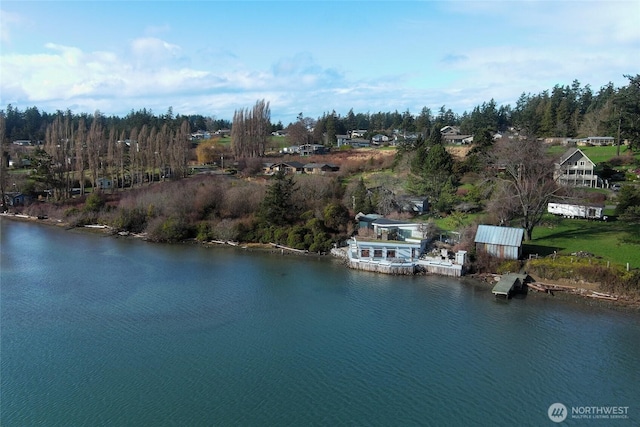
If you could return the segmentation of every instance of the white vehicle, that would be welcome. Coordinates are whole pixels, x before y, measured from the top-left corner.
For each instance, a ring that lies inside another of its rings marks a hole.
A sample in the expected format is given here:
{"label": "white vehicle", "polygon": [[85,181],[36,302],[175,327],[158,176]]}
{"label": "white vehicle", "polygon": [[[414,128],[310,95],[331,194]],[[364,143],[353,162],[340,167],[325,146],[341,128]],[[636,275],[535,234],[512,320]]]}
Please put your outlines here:
{"label": "white vehicle", "polygon": [[605,221],[609,218],[605,215],[603,215],[604,207],[602,206],[584,205],[560,203],[548,203],[548,212],[553,214],[562,216],[566,218],[575,218],[596,219]]}

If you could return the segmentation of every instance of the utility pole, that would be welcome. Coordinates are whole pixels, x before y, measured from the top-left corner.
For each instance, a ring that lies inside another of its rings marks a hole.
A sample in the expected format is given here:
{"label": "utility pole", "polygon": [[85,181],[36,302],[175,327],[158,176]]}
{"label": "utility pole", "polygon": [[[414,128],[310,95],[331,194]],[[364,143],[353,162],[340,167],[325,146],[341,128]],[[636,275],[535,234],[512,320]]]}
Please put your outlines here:
{"label": "utility pole", "polygon": [[619,115],[618,131],[617,140],[617,152],[616,156],[619,156],[620,154],[620,147],[621,143],[620,139],[621,133],[621,120],[622,110],[620,110]]}

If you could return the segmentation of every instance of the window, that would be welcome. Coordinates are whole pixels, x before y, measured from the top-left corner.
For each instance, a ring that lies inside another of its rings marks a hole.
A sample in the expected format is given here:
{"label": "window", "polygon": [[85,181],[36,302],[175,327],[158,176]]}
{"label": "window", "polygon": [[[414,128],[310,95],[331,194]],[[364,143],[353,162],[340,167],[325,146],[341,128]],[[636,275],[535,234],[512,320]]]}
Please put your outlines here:
{"label": "window", "polygon": [[362,249],[361,252],[361,258],[366,258],[370,257],[370,250],[368,249]]}
{"label": "window", "polygon": [[584,161],[580,161],[580,166],[584,166],[585,164],[585,162]]}
{"label": "window", "polygon": [[383,252],[382,254],[382,249],[374,249],[374,258],[382,258]]}
{"label": "window", "polygon": [[396,251],[394,250],[387,250],[387,258],[395,258],[396,256]]}

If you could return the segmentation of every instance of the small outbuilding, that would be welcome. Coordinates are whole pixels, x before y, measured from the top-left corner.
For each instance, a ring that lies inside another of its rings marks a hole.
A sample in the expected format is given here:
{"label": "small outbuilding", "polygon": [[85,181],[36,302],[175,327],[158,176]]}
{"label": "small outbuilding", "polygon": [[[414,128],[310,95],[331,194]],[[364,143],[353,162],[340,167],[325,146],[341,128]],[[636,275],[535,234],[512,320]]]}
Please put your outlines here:
{"label": "small outbuilding", "polygon": [[522,243],[524,235],[524,229],[520,228],[504,227],[485,225],[479,225],[476,233],[475,242],[477,252],[485,252],[496,257],[506,259],[519,259],[522,254]]}

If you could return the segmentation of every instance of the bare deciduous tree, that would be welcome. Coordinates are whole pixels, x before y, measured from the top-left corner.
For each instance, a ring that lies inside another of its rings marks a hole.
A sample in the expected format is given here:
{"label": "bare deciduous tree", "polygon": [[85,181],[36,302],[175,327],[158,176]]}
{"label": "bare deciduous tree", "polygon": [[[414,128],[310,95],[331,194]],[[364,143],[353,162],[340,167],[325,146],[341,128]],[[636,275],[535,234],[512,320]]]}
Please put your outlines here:
{"label": "bare deciduous tree", "polygon": [[231,135],[232,141],[232,148],[235,156],[239,158],[246,157],[260,157],[264,156],[265,151],[270,131],[270,112],[269,103],[262,100],[256,102],[252,110],[235,110],[234,115]]}
{"label": "bare deciduous tree", "polygon": [[8,152],[6,148],[6,140],[5,136],[6,130],[6,117],[4,111],[0,111],[0,163],[0,203],[1,211],[4,212],[7,210],[5,195],[6,189],[7,174],[8,162]]}
{"label": "bare deciduous tree", "polygon": [[84,194],[85,188],[85,173],[86,143],[87,143],[86,136],[86,123],[83,117],[79,122],[78,127],[74,134],[73,142],[75,146],[75,169],[80,188],[80,194]]}
{"label": "bare deciduous tree", "polygon": [[542,216],[546,211],[548,202],[560,189],[553,175],[554,169],[554,160],[546,154],[546,150],[542,141],[536,140],[519,141],[504,139],[494,145],[493,149],[489,153],[489,163],[495,173],[490,177],[496,185],[490,206],[494,206],[495,211],[506,209],[511,212],[495,212],[498,216],[507,219],[511,216],[519,218],[521,224],[525,231],[525,239],[530,241],[534,227],[540,222]]}

